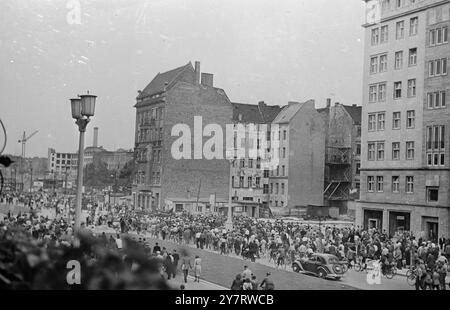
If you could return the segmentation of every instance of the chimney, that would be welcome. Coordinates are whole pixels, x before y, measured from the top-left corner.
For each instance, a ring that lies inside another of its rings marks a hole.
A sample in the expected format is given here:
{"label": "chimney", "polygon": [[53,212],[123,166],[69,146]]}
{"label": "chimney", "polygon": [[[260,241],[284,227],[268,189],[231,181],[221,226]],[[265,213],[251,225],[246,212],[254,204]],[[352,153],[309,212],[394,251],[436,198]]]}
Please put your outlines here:
{"label": "chimney", "polygon": [[194,70],[195,78],[195,84],[199,84],[200,82],[200,63],[199,61],[195,61],[195,72]]}
{"label": "chimney", "polygon": [[94,127],[93,142],[93,147],[98,147],[98,127]]}
{"label": "chimney", "polygon": [[331,98],[327,98],[326,101],[326,107],[330,107],[331,105]]}
{"label": "chimney", "polygon": [[213,87],[213,74],[207,73],[201,73],[201,84],[205,86]]}

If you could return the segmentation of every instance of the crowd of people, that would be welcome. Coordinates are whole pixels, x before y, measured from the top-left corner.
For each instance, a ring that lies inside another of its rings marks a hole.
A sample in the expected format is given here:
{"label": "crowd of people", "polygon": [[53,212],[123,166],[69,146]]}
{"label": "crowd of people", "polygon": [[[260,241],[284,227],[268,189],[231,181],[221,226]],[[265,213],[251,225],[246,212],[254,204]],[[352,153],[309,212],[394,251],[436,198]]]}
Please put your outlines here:
{"label": "crowd of people", "polygon": [[[254,261],[265,259],[272,263],[278,268],[290,266],[294,260],[305,259],[313,253],[327,253],[335,255],[339,260],[350,268],[358,262],[365,268],[369,260],[377,260],[381,262],[383,272],[392,265],[398,269],[409,268],[413,269],[417,276],[417,289],[446,289],[445,278],[449,269],[450,249],[450,240],[441,237],[437,243],[425,240],[408,232],[399,233],[389,236],[386,232],[375,229],[364,229],[350,225],[313,225],[292,221],[257,219],[245,217],[235,217],[232,231],[225,230],[225,218],[217,215],[160,213],[152,214],[118,208],[110,208],[105,212],[99,212],[94,206],[86,220],[86,227],[106,225],[120,233],[135,232],[139,235],[148,235],[154,238],[173,241],[179,244],[189,245],[213,251],[223,255],[235,255]],[[46,238],[55,242],[70,242],[73,232],[70,224],[62,218],[58,221],[50,221],[40,218],[31,218],[23,215],[16,218],[38,238]],[[178,265],[180,258],[176,252],[163,249],[149,253],[162,261],[162,268],[169,279],[174,276],[173,270],[179,268],[182,272],[193,268],[196,282],[201,274],[201,258]],[[109,243],[117,246],[116,238],[111,237]],[[249,279],[240,275],[242,281],[245,282]]]}

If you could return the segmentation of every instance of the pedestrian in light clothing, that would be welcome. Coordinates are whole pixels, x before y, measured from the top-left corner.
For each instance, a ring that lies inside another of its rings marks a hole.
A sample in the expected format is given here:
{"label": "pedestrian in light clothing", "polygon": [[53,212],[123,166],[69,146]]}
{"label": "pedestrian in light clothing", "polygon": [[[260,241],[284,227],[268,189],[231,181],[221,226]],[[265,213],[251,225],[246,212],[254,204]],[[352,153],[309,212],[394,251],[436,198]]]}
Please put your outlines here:
{"label": "pedestrian in light clothing", "polygon": [[194,262],[194,266],[195,278],[194,282],[200,282],[201,268],[201,260],[198,255],[197,257],[196,255]]}

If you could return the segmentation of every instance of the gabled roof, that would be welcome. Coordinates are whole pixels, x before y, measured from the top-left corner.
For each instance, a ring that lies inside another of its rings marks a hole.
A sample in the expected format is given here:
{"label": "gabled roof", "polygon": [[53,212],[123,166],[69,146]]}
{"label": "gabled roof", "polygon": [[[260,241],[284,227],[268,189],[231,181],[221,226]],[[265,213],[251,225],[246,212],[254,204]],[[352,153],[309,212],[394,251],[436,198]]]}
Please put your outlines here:
{"label": "gabled roof", "polygon": [[237,122],[259,124],[272,122],[281,109],[279,106],[269,106],[266,104],[261,102],[257,105],[238,103],[232,103],[233,107],[233,120]]}
{"label": "gabled roof", "polygon": [[343,105],[343,106],[350,115],[355,123],[361,123],[362,112],[362,108],[363,107],[354,105],[350,106]]}
{"label": "gabled roof", "polygon": [[159,93],[165,91],[165,87],[172,84],[180,74],[189,68],[194,69],[190,61],[189,63],[185,65],[163,73],[158,73],[148,85],[144,89],[139,95],[138,98],[139,99],[143,97]]}
{"label": "gabled roof", "polygon": [[288,123],[293,118],[303,105],[305,103],[291,102],[290,102],[288,106],[284,107],[283,109],[277,116],[274,120],[273,123],[277,123],[279,124],[284,123]]}

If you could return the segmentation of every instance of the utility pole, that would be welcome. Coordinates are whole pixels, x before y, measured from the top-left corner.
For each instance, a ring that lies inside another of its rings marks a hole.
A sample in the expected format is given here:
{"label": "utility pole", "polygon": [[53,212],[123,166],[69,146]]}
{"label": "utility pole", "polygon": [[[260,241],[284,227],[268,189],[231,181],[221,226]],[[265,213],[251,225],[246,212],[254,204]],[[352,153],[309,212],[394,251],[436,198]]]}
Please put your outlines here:
{"label": "utility pole", "polygon": [[23,162],[25,161],[26,151],[26,142],[37,133],[39,132],[37,130],[27,137],[25,130],[23,133],[22,139],[17,142],[22,144],[22,150],[21,157],[22,157],[19,163],[20,167],[21,177],[21,182],[23,187],[22,190],[24,189],[24,166]]}

